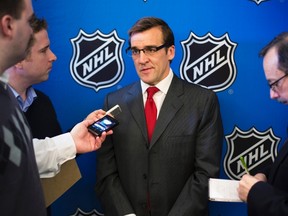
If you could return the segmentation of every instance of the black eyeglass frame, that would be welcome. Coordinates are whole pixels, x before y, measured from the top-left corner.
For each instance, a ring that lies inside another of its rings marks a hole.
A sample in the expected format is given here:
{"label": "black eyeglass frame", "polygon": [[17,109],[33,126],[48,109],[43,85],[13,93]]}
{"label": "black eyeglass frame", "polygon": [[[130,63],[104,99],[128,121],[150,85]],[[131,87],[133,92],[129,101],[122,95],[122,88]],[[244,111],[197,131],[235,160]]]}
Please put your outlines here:
{"label": "black eyeglass frame", "polygon": [[270,90],[271,88],[274,92],[275,88],[276,86],[277,88],[277,83],[283,79],[288,76],[288,73],[287,73],[275,81],[270,84],[268,83]]}
{"label": "black eyeglass frame", "polygon": [[[141,52],[142,51],[145,55],[146,50],[145,52],[145,49],[150,48],[152,48],[156,50],[152,53],[155,53],[162,49],[163,48],[168,47],[168,46],[165,42],[164,44],[157,47],[153,46],[148,46],[141,49],[136,49],[136,48],[134,49],[139,51],[139,56]],[[132,52],[132,48],[129,46],[125,51],[127,55],[132,57],[133,55],[134,54],[129,55],[128,53],[131,49]]]}

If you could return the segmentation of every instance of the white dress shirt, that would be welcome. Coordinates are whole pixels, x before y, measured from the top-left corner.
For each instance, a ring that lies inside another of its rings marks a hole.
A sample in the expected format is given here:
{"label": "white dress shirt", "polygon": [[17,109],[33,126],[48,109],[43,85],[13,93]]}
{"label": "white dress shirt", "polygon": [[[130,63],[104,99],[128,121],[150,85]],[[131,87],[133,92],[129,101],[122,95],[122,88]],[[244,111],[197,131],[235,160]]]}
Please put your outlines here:
{"label": "white dress shirt", "polygon": [[[157,84],[154,86],[156,87],[160,90],[153,95],[153,99],[157,108],[157,119],[164,100],[166,96],[171,83],[173,78],[173,73],[171,67],[168,76],[166,77]],[[141,85],[143,97],[144,107],[147,99],[147,93],[146,91],[148,87],[150,87],[149,85],[145,83],[141,80]]]}
{"label": "white dress shirt", "polygon": [[60,168],[62,164],[71,159],[75,158],[76,154],[76,147],[73,139],[70,133],[66,133],[51,138],[39,139],[33,139],[33,143],[36,160],[40,177],[41,178],[49,178],[54,176],[60,172]]}

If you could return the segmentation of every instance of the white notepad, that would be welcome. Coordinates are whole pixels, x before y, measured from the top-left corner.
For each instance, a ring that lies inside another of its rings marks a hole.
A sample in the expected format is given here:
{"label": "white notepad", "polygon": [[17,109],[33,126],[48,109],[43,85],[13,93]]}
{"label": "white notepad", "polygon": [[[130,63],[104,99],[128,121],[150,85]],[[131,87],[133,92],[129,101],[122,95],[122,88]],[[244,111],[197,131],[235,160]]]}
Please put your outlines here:
{"label": "white notepad", "polygon": [[238,194],[237,189],[239,185],[239,181],[235,180],[219,179],[214,178],[210,178],[209,181],[209,200],[213,201],[230,202],[242,202],[239,197]]}

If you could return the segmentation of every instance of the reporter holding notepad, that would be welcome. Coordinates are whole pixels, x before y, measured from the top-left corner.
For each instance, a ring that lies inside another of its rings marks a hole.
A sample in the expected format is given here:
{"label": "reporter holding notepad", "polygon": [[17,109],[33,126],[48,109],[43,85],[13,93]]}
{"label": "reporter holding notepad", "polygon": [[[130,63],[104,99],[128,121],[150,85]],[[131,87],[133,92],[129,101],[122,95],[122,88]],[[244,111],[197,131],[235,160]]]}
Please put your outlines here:
{"label": "reporter holding notepad", "polygon": [[[239,198],[248,204],[248,216],[283,216],[288,215],[288,141],[286,141],[273,164],[262,173],[257,174],[253,176],[245,174],[240,181],[238,190]],[[263,66],[266,78],[270,88],[270,98],[284,104],[288,104],[288,32],[284,32],[275,37],[268,45],[263,48],[259,55],[263,57]]]}

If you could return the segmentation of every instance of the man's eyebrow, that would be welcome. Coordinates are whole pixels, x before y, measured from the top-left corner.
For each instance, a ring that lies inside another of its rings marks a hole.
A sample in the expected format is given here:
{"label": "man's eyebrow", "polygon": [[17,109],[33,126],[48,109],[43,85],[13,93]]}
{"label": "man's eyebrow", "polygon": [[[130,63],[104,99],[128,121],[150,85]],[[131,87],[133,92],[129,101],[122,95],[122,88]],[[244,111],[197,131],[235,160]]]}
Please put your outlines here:
{"label": "man's eyebrow", "polygon": [[50,45],[46,45],[48,46],[43,47],[40,49],[38,50],[40,51],[44,51],[48,49],[49,49]]}
{"label": "man's eyebrow", "polygon": [[[157,47],[156,45],[155,45],[148,45],[146,46],[145,46],[141,49],[146,48]],[[133,49],[139,49],[141,48],[139,48],[135,46],[134,46],[130,48]]]}

